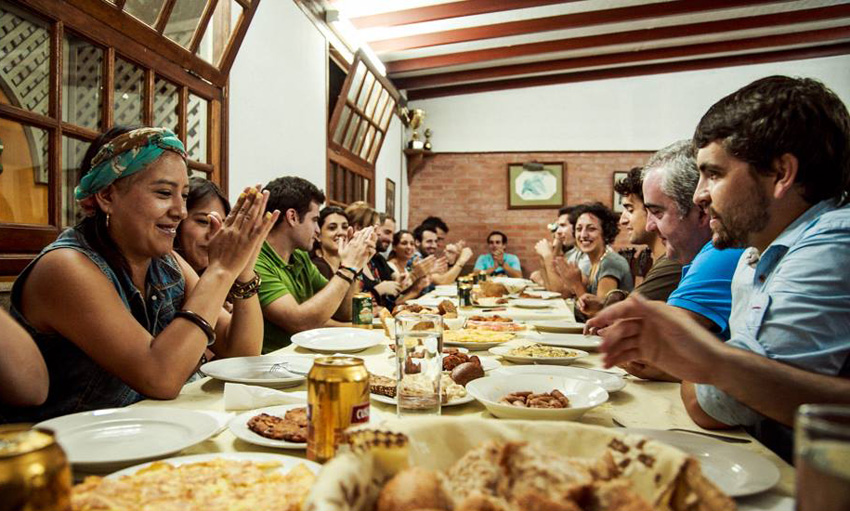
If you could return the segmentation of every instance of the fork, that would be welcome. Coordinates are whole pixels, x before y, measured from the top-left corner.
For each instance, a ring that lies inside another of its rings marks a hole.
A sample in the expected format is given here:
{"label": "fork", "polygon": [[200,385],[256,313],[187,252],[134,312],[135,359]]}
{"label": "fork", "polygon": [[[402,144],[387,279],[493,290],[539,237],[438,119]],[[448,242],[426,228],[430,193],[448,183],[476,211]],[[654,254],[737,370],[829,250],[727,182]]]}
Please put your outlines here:
{"label": "fork", "polygon": [[[306,373],[291,368],[289,362],[280,362],[272,365],[269,370],[269,373],[274,373],[278,374],[287,373],[290,375],[303,375]],[[285,374],[283,377],[287,377]]]}
{"label": "fork", "polygon": [[[668,428],[667,431],[672,431],[689,433],[699,435],[701,435],[719,440],[730,443],[751,443],[751,440],[747,439],[728,436],[682,428]],[[616,427],[626,428],[627,427],[616,419],[612,417],[612,421]]]}

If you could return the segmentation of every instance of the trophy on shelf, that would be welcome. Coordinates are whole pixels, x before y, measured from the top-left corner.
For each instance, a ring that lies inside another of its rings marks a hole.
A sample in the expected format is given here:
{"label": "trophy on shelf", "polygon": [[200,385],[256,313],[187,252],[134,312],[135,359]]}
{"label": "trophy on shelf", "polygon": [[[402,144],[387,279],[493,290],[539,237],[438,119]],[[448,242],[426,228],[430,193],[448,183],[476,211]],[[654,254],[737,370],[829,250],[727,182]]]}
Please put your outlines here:
{"label": "trophy on shelf", "polygon": [[425,140],[424,145],[424,150],[429,151],[433,150],[432,149],[432,144],[430,139],[433,134],[432,130],[429,128],[424,131]]}
{"label": "trophy on shelf", "polygon": [[403,107],[401,111],[402,117],[406,124],[412,131],[412,135],[406,146],[410,149],[425,149],[425,144],[419,138],[419,134],[417,130],[423,123],[425,115],[425,111],[417,108],[410,110],[406,107]]}

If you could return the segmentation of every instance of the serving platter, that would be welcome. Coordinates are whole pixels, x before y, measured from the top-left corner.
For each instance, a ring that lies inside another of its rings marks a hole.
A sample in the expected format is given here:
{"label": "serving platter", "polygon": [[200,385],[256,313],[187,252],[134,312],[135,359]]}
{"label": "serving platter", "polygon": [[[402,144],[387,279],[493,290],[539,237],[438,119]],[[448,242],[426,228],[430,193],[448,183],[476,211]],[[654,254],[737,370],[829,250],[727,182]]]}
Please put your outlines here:
{"label": "serving platter", "polygon": [[[216,459],[223,459],[237,461],[247,461],[269,463],[276,463],[280,465],[275,470],[285,474],[299,465],[303,465],[313,473],[318,474],[321,469],[321,465],[312,461],[297,457],[271,453],[249,452],[222,452],[175,457],[161,460],[175,466],[210,461]],[[151,462],[130,467],[113,473],[106,477],[110,479],[117,479],[123,476],[132,475],[150,466]]]}
{"label": "serving platter", "polygon": [[498,346],[489,348],[489,352],[493,354],[501,357],[511,362],[519,364],[544,364],[567,365],[571,364],[580,359],[589,356],[589,353],[581,350],[563,348],[567,351],[570,352],[571,356],[555,357],[547,357],[527,356],[512,354],[509,352],[518,346]]}

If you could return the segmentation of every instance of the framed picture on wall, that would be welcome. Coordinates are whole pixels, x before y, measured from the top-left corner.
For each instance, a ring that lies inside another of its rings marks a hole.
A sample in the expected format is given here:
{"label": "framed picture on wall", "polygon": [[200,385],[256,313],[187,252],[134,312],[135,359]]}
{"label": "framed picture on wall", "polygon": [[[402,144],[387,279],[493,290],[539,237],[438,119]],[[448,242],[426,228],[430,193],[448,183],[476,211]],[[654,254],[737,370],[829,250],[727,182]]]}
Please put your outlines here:
{"label": "framed picture on wall", "polygon": [[508,209],[556,209],[562,206],[565,197],[564,188],[564,163],[539,163],[535,162],[522,164],[508,164]]}
{"label": "framed picture on wall", "polygon": [[[612,207],[613,211],[619,213],[623,211],[623,207],[621,202],[622,196],[614,190],[612,185]],[[628,173],[627,171],[615,171],[613,174],[613,186],[627,177]]]}
{"label": "framed picture on wall", "polygon": [[386,201],[385,206],[385,213],[389,216],[396,218],[395,211],[395,183],[390,179],[386,179],[386,186],[385,197]]}

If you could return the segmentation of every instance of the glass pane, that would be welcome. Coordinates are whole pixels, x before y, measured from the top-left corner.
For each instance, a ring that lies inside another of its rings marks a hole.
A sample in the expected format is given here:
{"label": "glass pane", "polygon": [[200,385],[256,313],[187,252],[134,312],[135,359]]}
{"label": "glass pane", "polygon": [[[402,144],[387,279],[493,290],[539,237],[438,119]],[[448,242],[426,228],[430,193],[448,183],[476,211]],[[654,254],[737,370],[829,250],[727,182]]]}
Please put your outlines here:
{"label": "glass pane", "polygon": [[74,197],[74,190],[81,178],[80,164],[90,144],[89,142],[63,136],[62,141],[62,180],[61,227],[66,227],[75,225],[82,219],[83,215]]}
{"label": "glass pane", "polygon": [[346,185],[345,202],[348,203],[352,202],[356,199],[353,199],[354,195],[355,186],[354,185],[354,179],[355,175],[349,171],[346,170],[345,175],[346,173]]}
{"label": "glass pane", "polygon": [[375,80],[373,89],[368,99],[366,106],[365,113],[367,118],[372,119],[377,103],[381,93],[385,92],[379,80]]}
{"label": "glass pane", "polygon": [[348,123],[349,118],[351,113],[351,109],[347,106],[345,106],[342,111],[335,130],[333,137],[333,142],[340,144],[344,130]]}
{"label": "glass pane", "polygon": [[143,69],[120,58],[115,58],[114,94],[114,111],[113,120],[116,125],[138,125],[142,124],[143,87],[144,75]]}
{"label": "glass pane", "polygon": [[85,40],[70,34],[66,33],[64,38],[63,57],[63,120],[70,123],[97,131],[101,131],[102,122],[101,107],[101,82],[103,55],[103,50]]}
{"label": "glass pane", "polygon": [[153,26],[158,16],[164,1],[165,0],[127,0],[124,7],[124,11],[134,16],[149,25]]}
{"label": "glass pane", "polygon": [[360,90],[360,88],[366,69],[365,65],[361,62],[358,66],[355,74],[352,80],[351,86],[348,93],[348,98],[349,102],[354,103]]}
{"label": "glass pane", "polygon": [[370,180],[366,178],[363,178],[363,190],[362,195],[364,200],[368,202],[369,200],[369,190]]}
{"label": "glass pane", "polygon": [[0,82],[1,100],[5,103],[43,115],[49,115],[50,72],[49,64],[50,44],[50,36],[48,24],[5,2],[0,2]]}
{"label": "glass pane", "polygon": [[176,133],[179,121],[178,113],[179,105],[179,91],[177,86],[162,78],[156,77],[154,87],[153,124],[157,127],[165,127],[170,129]]}
{"label": "glass pane", "polygon": [[390,96],[380,122],[378,123],[382,130],[382,131],[386,132],[389,123],[396,106],[396,101]]}
{"label": "glass pane", "polygon": [[356,114],[352,116],[352,120],[350,121],[350,125],[345,135],[344,141],[342,145],[347,149],[350,149],[356,134],[359,129],[361,122],[361,118]]}
{"label": "glass pane", "polygon": [[374,76],[371,72],[368,72],[365,78],[363,87],[357,101],[356,106],[359,110],[363,111],[374,81],[375,81]]}
{"label": "glass pane", "polygon": [[367,130],[370,126],[364,118],[359,127],[356,135],[354,140],[352,144],[348,149],[352,151],[354,154],[358,154],[362,145],[367,132]]}
{"label": "glass pane", "polygon": [[208,0],[177,0],[166,24],[163,34],[170,39],[176,42],[185,48],[188,48],[205,6]]}
{"label": "glass pane", "polygon": [[381,147],[381,143],[383,136],[379,130],[376,134],[375,139],[369,154],[368,161],[371,163],[375,163],[376,157],[379,153],[380,145]]}
{"label": "glass pane", "polygon": [[232,0],[219,0],[213,15],[208,25],[205,29],[200,45],[196,53],[205,60],[216,65],[218,65],[229,42],[231,36],[236,27],[242,12],[242,7]]}
{"label": "glass pane", "polygon": [[48,131],[5,119],[0,118],[0,143],[3,147],[1,156],[2,168],[0,175],[0,222],[49,225],[48,210],[49,187],[48,182]]}
{"label": "glass pane", "polygon": [[335,191],[334,196],[336,200],[340,202],[344,202],[344,182],[345,177],[343,168],[337,164],[334,164],[335,174]]}
{"label": "glass pane", "polygon": [[369,125],[367,133],[361,148],[358,151],[359,156],[364,159],[365,159],[371,148],[371,143],[374,137],[375,131],[375,126]]}
{"label": "glass pane", "polygon": [[187,152],[190,159],[203,163],[207,163],[207,144],[208,138],[207,133],[208,101],[193,94],[189,94],[189,100],[187,116]]}
{"label": "glass pane", "polygon": [[380,121],[383,115],[385,109],[386,103],[389,97],[389,94],[387,90],[382,88],[379,100],[378,100],[376,108],[373,115],[370,114],[370,118],[377,124],[380,125]]}

